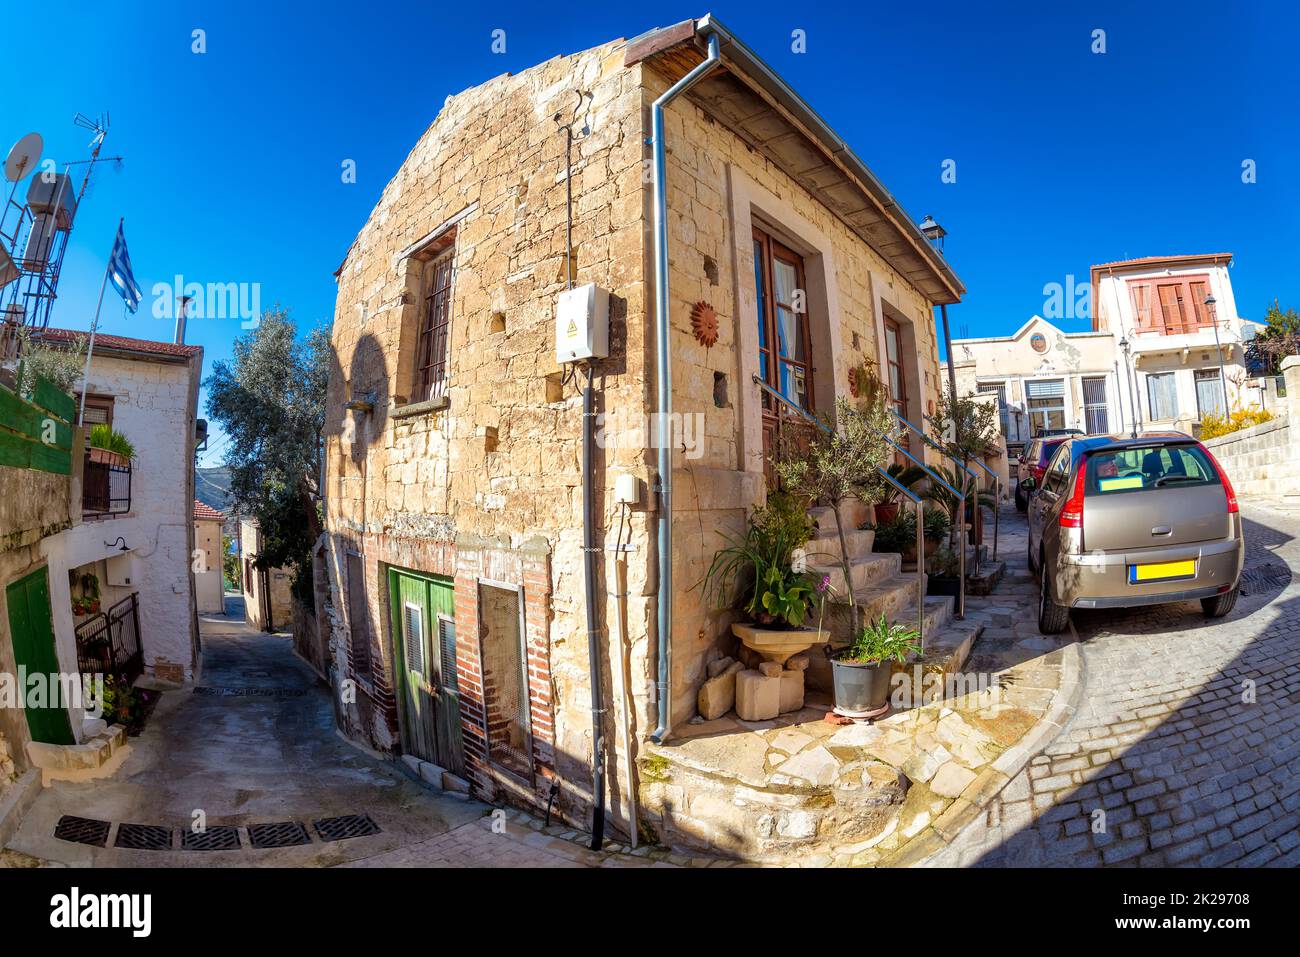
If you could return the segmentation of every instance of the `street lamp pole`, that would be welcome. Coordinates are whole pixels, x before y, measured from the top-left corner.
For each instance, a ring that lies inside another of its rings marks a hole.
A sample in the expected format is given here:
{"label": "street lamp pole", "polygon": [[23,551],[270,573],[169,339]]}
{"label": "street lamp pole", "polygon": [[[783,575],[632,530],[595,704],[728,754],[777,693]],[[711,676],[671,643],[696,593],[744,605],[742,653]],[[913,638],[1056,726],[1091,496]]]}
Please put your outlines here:
{"label": "street lamp pole", "polygon": [[1223,393],[1225,414],[1230,416],[1231,408],[1227,392],[1227,385],[1225,369],[1218,327],[1215,297],[1211,294],[1204,300],[1204,304],[1209,307],[1216,344],[1216,352],[1219,366],[1221,387]]}
{"label": "street lamp pole", "polygon": [[[955,375],[955,358],[953,354],[949,323],[946,308],[946,303],[940,303],[941,319],[945,349],[948,361],[948,375],[950,395],[950,401],[955,405],[957,395]],[[946,235],[946,230],[935,221],[932,216],[927,215],[919,228],[936,249],[942,254],[943,248],[943,239]],[[954,431],[957,426],[954,414]]]}

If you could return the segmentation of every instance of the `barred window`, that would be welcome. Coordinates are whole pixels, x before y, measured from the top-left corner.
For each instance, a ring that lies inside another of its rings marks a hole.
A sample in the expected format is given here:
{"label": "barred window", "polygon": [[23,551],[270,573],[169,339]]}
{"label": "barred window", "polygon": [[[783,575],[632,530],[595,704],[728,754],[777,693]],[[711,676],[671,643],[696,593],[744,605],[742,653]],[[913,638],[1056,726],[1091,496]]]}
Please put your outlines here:
{"label": "barred window", "polygon": [[423,271],[419,334],[417,341],[415,359],[415,392],[412,400],[418,402],[444,395],[446,391],[452,285],[454,246],[427,263]]}

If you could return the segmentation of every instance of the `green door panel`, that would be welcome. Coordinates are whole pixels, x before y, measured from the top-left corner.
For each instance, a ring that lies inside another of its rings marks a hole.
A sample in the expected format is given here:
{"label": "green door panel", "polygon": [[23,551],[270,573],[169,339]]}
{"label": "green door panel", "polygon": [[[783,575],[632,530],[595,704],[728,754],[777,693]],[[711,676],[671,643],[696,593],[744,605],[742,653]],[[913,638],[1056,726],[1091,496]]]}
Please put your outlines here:
{"label": "green door panel", "polygon": [[454,593],[451,581],[389,567],[388,572],[395,669],[400,679],[403,745],[406,752],[458,774],[463,774],[464,761],[461,737],[454,645]]}
{"label": "green door panel", "polygon": [[[42,569],[7,585],[6,598],[16,666],[25,670],[27,675],[45,675],[48,684],[50,677],[60,674],[55,645],[46,569]],[[32,741],[62,745],[75,744],[67,708],[59,704],[52,689],[43,707],[24,707]]]}

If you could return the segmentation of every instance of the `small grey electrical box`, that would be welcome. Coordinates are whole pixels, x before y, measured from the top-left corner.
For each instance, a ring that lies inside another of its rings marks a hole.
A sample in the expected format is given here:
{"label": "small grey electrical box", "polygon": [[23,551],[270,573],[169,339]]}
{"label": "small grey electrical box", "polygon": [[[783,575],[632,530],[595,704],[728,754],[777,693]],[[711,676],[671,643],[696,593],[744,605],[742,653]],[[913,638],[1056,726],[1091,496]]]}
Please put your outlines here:
{"label": "small grey electrical box", "polygon": [[561,364],[608,356],[608,328],[609,311],[608,292],[592,283],[560,292],[556,310],[556,360]]}

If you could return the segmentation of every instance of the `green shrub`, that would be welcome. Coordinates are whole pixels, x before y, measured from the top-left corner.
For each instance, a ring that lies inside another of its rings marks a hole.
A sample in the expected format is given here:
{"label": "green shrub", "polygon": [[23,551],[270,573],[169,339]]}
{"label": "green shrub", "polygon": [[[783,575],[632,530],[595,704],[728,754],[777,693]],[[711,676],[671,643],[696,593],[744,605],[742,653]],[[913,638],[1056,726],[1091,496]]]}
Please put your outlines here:
{"label": "green shrub", "polygon": [[89,446],[116,453],[128,459],[132,459],[136,456],[133,444],[121,433],[113,429],[109,425],[101,423],[93,426],[89,436]]}
{"label": "green shrub", "polygon": [[903,663],[909,654],[920,653],[919,634],[916,630],[898,623],[889,623],[883,613],[878,620],[868,622],[855,638],[852,644],[840,655],[839,660],[848,663],[870,663],[891,660]]}

